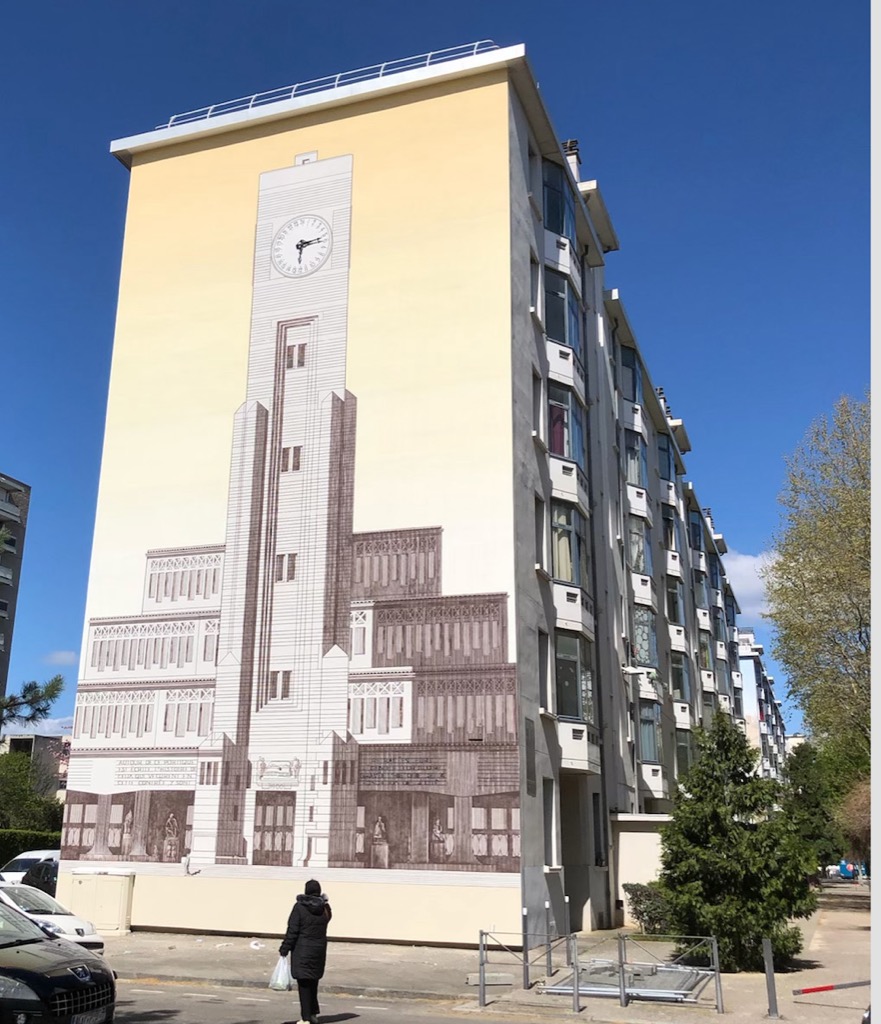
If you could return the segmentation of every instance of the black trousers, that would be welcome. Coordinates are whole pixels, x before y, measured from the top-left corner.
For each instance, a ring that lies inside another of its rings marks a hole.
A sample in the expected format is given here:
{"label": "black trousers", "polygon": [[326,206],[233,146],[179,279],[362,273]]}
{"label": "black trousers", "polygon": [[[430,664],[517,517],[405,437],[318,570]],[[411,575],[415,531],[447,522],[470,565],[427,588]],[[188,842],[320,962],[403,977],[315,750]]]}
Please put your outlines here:
{"label": "black trousers", "polygon": [[318,979],[311,980],[297,979],[297,984],[301,1010],[301,1016],[303,1020],[309,1021],[312,1017],[316,1016],[320,1013],[320,1009],[318,999]]}

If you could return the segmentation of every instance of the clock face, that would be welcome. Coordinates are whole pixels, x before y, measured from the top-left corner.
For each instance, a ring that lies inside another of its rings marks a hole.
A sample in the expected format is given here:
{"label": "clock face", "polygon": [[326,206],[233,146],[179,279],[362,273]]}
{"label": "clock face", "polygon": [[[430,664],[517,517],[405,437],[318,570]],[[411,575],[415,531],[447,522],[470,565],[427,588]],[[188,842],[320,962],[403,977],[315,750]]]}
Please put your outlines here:
{"label": "clock face", "polygon": [[271,256],[273,264],[281,274],[293,278],[305,276],[316,272],[327,260],[332,250],[332,234],[329,224],[322,218],[316,215],[303,215],[286,222],[276,233],[271,244]]}

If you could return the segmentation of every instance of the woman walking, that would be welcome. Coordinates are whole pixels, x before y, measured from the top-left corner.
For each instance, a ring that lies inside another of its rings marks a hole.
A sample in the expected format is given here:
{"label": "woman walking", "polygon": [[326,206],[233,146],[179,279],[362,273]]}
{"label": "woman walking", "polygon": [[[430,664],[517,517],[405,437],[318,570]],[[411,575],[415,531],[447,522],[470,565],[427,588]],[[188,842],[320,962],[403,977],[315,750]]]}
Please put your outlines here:
{"label": "woman walking", "polygon": [[291,955],[291,975],[297,981],[301,1010],[301,1019],[297,1024],[318,1024],[319,1005],[317,992],[319,981],[324,974],[327,944],[327,927],[332,915],[330,906],[317,881],[309,880],[305,885],[303,894],[298,895],[289,917],[286,933],[279,949],[279,956]]}

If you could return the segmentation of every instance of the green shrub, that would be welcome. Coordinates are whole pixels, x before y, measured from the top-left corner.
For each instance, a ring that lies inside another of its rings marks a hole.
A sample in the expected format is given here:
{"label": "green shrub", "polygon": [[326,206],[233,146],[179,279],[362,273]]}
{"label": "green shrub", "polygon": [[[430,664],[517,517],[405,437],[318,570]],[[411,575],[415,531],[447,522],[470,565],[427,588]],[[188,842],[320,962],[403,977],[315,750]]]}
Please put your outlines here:
{"label": "green shrub", "polygon": [[629,901],[630,912],[645,934],[667,934],[669,926],[668,919],[669,909],[668,896],[662,884],[656,880],[646,884],[638,883],[624,883],[622,887]]}
{"label": "green shrub", "polygon": [[0,829],[0,868],[21,853],[31,850],[60,850],[61,832],[35,831],[20,829]]}

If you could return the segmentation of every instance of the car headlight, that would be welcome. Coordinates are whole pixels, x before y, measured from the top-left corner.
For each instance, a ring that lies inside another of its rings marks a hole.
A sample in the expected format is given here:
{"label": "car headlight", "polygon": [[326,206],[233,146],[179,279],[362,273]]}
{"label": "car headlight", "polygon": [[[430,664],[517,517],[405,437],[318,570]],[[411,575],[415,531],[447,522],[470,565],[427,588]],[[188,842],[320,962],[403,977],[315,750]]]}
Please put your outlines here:
{"label": "car headlight", "polygon": [[39,1001],[37,994],[27,985],[10,977],[0,976],[0,998],[5,999],[13,999],[25,1001]]}
{"label": "car headlight", "polygon": [[94,924],[88,921],[84,921],[84,930],[86,934],[94,934],[96,930]]}
{"label": "car headlight", "polygon": [[40,925],[43,930],[54,935],[63,935],[64,933],[63,929],[58,925],[50,922],[41,922]]}

